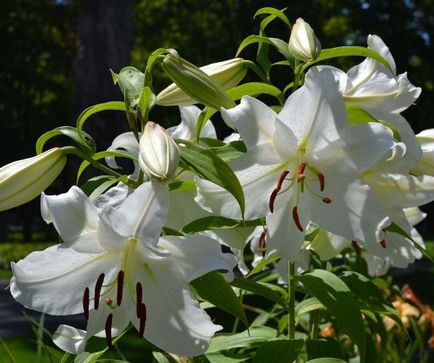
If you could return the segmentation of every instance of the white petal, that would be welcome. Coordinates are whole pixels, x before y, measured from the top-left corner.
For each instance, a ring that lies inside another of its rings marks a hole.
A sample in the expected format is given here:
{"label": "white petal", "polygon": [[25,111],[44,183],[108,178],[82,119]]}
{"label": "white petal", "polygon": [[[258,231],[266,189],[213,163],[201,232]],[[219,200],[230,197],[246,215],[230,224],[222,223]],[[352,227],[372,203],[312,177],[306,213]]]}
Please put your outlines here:
{"label": "white petal", "polygon": [[347,126],[347,120],[346,113],[343,101],[338,89],[338,85],[331,70],[326,68],[320,69],[313,67],[306,75],[305,85],[299,89],[290,96],[278,116],[279,120],[283,121],[287,127],[291,129],[298,141],[298,147],[305,148],[307,153],[313,154],[329,147],[341,138],[340,134]]}
{"label": "white petal", "polygon": [[284,205],[280,206],[275,206],[275,211],[272,213],[268,213],[266,217],[267,227],[266,243],[267,255],[276,255],[281,256],[285,259],[294,262],[300,260],[301,248],[304,238],[306,228],[310,219],[310,208],[302,203],[298,203],[297,210],[298,218],[303,231],[300,231],[296,224],[293,209],[296,204],[296,196],[290,197],[291,190],[277,197],[276,201],[279,201]]}
{"label": "white petal", "polygon": [[204,235],[191,235],[186,237],[170,236],[161,237],[159,241],[159,246],[171,252],[170,258],[176,267],[177,265],[178,273],[183,275],[186,281],[191,281],[211,271],[220,270],[228,272],[227,278],[231,280],[234,277],[232,271],[236,264],[236,259],[234,255],[230,253],[222,253],[220,244],[215,240]]}
{"label": "white petal", "polygon": [[[135,155],[139,154],[139,143],[135,137],[133,132],[126,132],[117,136],[113,141],[111,145],[108,149],[110,151],[112,150],[123,149]],[[117,164],[114,157],[106,157],[105,159],[107,164],[112,168],[118,168]]]}
{"label": "white petal", "polygon": [[[197,106],[191,105],[193,106],[179,106],[180,111],[181,115],[181,122],[179,125],[172,127],[167,130],[173,138],[177,138],[186,140],[190,140],[194,138],[196,125],[201,111]],[[201,137],[211,138],[215,139],[217,136],[213,124],[208,119],[201,133]]]}
{"label": "white petal", "polygon": [[313,250],[320,256],[321,260],[326,261],[334,257],[339,254],[342,250],[350,244],[350,241],[346,238],[337,235],[329,232],[321,228],[318,232],[313,241],[310,243],[308,248]]}
{"label": "white petal", "polygon": [[57,328],[52,337],[54,344],[64,351],[73,354],[78,354],[84,351],[86,343],[86,331],[72,327],[67,325],[61,324]]}
{"label": "white petal", "polygon": [[62,238],[70,247],[83,252],[95,253],[103,251],[98,241],[94,236],[97,229],[98,219],[98,209],[94,206],[83,192],[77,187],[73,185],[67,193],[49,196],[43,194],[41,203],[43,212],[45,219],[52,221],[56,229]]}
{"label": "white petal", "polygon": [[254,98],[245,95],[238,106],[228,110],[223,109],[221,110],[222,116],[227,125],[233,128],[237,129],[248,149],[262,143],[271,143],[273,127],[276,117],[276,113],[269,107],[260,101]]}
{"label": "white petal", "polygon": [[[255,156],[260,154],[260,150],[264,150],[264,148],[256,148],[254,151],[244,154],[235,160],[236,171],[235,172],[243,188],[245,196],[246,207],[244,216],[246,220],[255,219],[264,216],[268,208],[268,202],[282,168],[281,164],[263,165],[255,164],[256,160],[261,158]],[[204,208],[216,214],[235,219],[241,219],[241,213],[239,205],[232,195],[222,188],[210,182],[196,178],[198,189],[197,196],[195,200]]]}
{"label": "white petal", "polygon": [[107,206],[117,207],[125,200],[128,195],[132,193],[134,189],[131,188],[127,185],[121,182],[104,193],[100,195],[95,199],[94,198],[93,203],[97,208],[102,209]]}
{"label": "white petal", "polygon": [[100,214],[101,221],[99,226],[98,233],[101,242],[107,250],[119,251],[130,237],[139,239],[142,243],[155,245],[158,240],[168,212],[168,193],[165,185],[158,182],[146,182],[140,186],[126,198],[119,208],[106,207]]}
{"label": "white petal", "polygon": [[31,253],[24,259],[12,264],[14,276],[11,281],[10,289],[13,296],[18,302],[31,309],[54,315],[64,315],[77,314],[83,312],[82,300],[85,287],[89,288],[92,300],[95,282],[101,273],[106,273],[106,281],[113,280],[113,269],[119,264],[118,257],[105,253],[93,254],[77,252],[70,248],[57,245],[41,251]]}
{"label": "white petal", "polygon": [[419,223],[423,220],[424,220],[427,215],[426,213],[422,212],[419,208],[415,207],[410,207],[412,208],[405,208],[404,210],[405,216],[410,224],[411,225],[413,226]]}
{"label": "white petal", "polygon": [[[146,307],[147,315],[144,334],[145,338],[158,347],[168,352],[186,356],[195,356],[205,352],[209,344],[210,339],[216,331],[221,330],[221,326],[213,324],[209,316],[200,308],[198,303],[195,299],[182,272],[172,259],[149,260],[145,267],[137,264],[135,276],[140,278],[143,289],[143,301]],[[139,323],[138,319],[133,319],[133,323],[138,330]]]}

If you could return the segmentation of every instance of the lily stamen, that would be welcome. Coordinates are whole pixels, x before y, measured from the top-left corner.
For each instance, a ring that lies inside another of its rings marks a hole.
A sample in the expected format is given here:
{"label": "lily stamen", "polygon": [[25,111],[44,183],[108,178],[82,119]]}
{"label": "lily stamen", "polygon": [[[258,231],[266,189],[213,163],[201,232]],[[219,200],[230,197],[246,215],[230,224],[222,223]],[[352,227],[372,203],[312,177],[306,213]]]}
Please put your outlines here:
{"label": "lily stamen", "polygon": [[119,307],[122,301],[123,292],[124,278],[124,271],[120,270],[118,273],[117,278],[117,304]]}
{"label": "lily stamen", "polygon": [[266,248],[266,244],[265,237],[266,234],[265,231],[263,231],[260,236],[259,241],[259,247],[258,245],[259,252],[261,252],[263,256],[264,256]]}
{"label": "lily stamen", "polygon": [[283,182],[288,174],[289,174],[289,171],[285,170],[279,175],[279,177],[277,181],[275,189],[273,191],[270,196],[269,203],[269,209],[272,214],[274,211],[274,202],[282,186]]}
{"label": "lily stamen", "polygon": [[331,204],[332,202],[332,201],[329,197],[326,197],[322,198],[322,201],[326,204]]}
{"label": "lily stamen", "polygon": [[306,167],[306,163],[302,163],[300,164],[299,164],[296,175],[296,179],[298,183],[305,179],[304,171]]}
{"label": "lily stamen", "polygon": [[95,287],[95,292],[94,305],[94,309],[97,310],[99,306],[99,302],[101,293],[102,286],[104,281],[105,274],[103,273],[101,273],[98,278]]}
{"label": "lily stamen", "polygon": [[139,329],[139,336],[142,337],[143,337],[145,328],[147,315],[146,306],[144,303],[141,303],[140,306],[139,310],[140,310],[139,318],[140,322]]}
{"label": "lily stamen", "polygon": [[90,288],[86,287],[83,294],[83,299],[82,299],[84,315],[86,322],[89,318],[89,296],[90,294],[89,289]]}
{"label": "lily stamen", "polygon": [[292,214],[294,222],[299,231],[302,232],[304,231],[299,219],[298,210],[297,206],[294,206],[292,210]]}
{"label": "lily stamen", "polygon": [[352,246],[355,251],[357,254],[358,255],[362,254],[361,253],[361,248],[358,242],[354,240],[352,242]]}
{"label": "lily stamen", "polygon": [[383,239],[379,242],[381,246],[385,249],[387,247],[386,243],[386,239]]}
{"label": "lily stamen", "polygon": [[323,174],[319,172],[318,171],[317,176],[320,186],[320,191],[322,192],[324,190],[325,186],[325,178]]}
{"label": "lily stamen", "polygon": [[140,282],[137,282],[136,285],[136,314],[139,319],[140,319],[141,313],[141,308],[143,292],[142,286]]}
{"label": "lily stamen", "polygon": [[112,325],[113,315],[114,314],[110,313],[107,318],[105,325],[105,332],[107,344],[110,349],[112,346],[112,333],[111,335]]}

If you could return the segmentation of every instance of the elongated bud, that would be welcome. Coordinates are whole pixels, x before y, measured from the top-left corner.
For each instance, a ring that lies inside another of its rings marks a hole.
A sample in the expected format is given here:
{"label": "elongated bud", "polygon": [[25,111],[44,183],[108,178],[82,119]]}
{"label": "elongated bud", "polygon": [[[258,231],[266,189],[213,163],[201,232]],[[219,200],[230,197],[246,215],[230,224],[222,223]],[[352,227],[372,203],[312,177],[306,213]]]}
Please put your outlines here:
{"label": "elongated bud", "polygon": [[[163,69],[176,85],[180,91],[165,88],[157,97],[157,104],[162,105],[179,105],[179,92],[184,94],[180,101],[188,101],[181,104],[193,104],[195,100],[208,106],[218,109],[222,107],[227,109],[235,107],[235,103],[226,93],[223,87],[217,83],[217,79],[215,80],[202,70],[194,65],[183,59],[172,55],[168,55],[161,64]],[[227,76],[219,78],[224,79],[230,78]],[[235,69],[238,71],[239,64]],[[184,98],[186,94],[188,97]]]}
{"label": "elongated bud", "polygon": [[319,56],[321,49],[321,45],[313,30],[310,25],[301,18],[298,18],[292,28],[288,47],[290,52],[295,58],[304,62],[314,60]]}
{"label": "elongated bud", "polygon": [[[213,79],[223,90],[227,90],[237,85],[244,77],[247,71],[244,63],[244,59],[240,58],[235,58],[228,60],[211,64],[198,68],[201,70]],[[158,94],[156,102],[158,105],[165,106],[188,105],[198,102],[187,94],[175,84],[174,82]]]}
{"label": "elongated bud", "polygon": [[7,210],[26,203],[38,196],[55,180],[62,170],[66,162],[66,157],[61,148],[53,148],[33,157],[16,161],[6,165],[0,168],[0,211]]}
{"label": "elongated bud", "polygon": [[156,178],[163,180],[171,178],[177,170],[180,159],[180,152],[178,147],[174,140],[164,128],[153,122],[148,122],[145,127],[144,131],[139,144],[139,165],[142,170],[147,176]]}

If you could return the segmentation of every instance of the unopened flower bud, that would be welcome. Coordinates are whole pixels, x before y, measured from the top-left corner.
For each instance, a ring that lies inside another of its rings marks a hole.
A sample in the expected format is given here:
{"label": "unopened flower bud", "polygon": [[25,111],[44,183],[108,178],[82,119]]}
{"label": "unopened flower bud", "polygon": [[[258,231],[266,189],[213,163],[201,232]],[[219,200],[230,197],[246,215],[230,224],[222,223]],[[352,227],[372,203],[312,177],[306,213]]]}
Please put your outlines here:
{"label": "unopened flower bud", "polygon": [[[169,54],[162,63],[162,67],[167,75],[175,82],[175,85],[171,85],[157,95],[157,104],[166,106],[173,105],[184,105],[199,102],[218,109],[222,107],[229,109],[235,106],[234,101],[225,93],[225,87],[229,88],[233,83],[237,84],[244,76],[245,70],[240,61],[235,62],[222,67],[220,71],[216,71],[220,68],[214,64],[208,66],[209,75],[203,70],[181,58]],[[210,76],[214,72],[214,78]],[[221,74],[217,77],[215,76],[217,73]],[[219,85],[219,81],[223,83]]]}
{"label": "unopened flower bud", "polygon": [[[198,68],[212,78],[223,90],[227,90],[237,85],[244,77],[247,71],[247,69],[242,58],[236,58],[211,64]],[[158,94],[156,103],[162,106],[190,105],[198,102],[187,94],[174,83],[172,83]]]}
{"label": "unopened flower bud", "polygon": [[434,129],[426,129],[415,136],[420,145],[422,150],[422,156],[415,167],[411,172],[416,175],[422,175],[424,174],[434,176]]}
{"label": "unopened flower bud", "polygon": [[13,162],[0,168],[0,211],[7,210],[26,203],[36,197],[53,182],[63,169],[66,162],[66,157],[62,149],[58,148],[53,148],[33,157]]}
{"label": "unopened flower bud", "polygon": [[148,122],[145,127],[143,134],[140,140],[139,149],[139,165],[142,170],[148,177],[152,177],[164,180],[172,177],[176,171],[178,167],[180,159],[180,152],[178,146],[173,139],[165,129],[159,125],[153,122]]}
{"label": "unopened flower bud", "polygon": [[314,60],[319,56],[321,49],[321,45],[313,30],[310,25],[301,18],[298,18],[292,28],[288,47],[290,52],[295,58],[304,62]]}

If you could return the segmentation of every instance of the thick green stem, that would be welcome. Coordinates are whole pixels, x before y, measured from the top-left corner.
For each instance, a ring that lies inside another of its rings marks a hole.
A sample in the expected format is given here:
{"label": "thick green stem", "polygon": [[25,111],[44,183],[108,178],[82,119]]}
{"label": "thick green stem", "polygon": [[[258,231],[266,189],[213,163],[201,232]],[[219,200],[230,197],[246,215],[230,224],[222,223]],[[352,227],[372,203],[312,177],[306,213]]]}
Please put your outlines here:
{"label": "thick green stem", "polygon": [[295,269],[295,262],[289,262],[288,265],[288,337],[291,341],[295,338],[295,292],[296,288]]}

